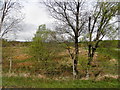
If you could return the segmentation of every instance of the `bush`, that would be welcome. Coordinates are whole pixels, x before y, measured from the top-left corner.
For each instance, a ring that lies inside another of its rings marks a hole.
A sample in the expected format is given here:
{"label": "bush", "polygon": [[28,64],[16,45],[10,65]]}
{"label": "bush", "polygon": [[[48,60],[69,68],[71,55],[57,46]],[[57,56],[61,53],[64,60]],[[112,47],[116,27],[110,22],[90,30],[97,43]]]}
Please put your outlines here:
{"label": "bush", "polygon": [[55,50],[54,50],[56,46],[46,40],[49,38],[49,33],[50,35],[48,28],[47,30],[45,25],[40,25],[38,31],[36,33],[34,39],[33,37],[33,42],[31,44],[30,49],[30,53],[33,57],[33,61],[34,60],[36,61],[36,65],[34,71],[35,69],[35,73],[37,70],[37,73],[41,73],[43,74],[47,72],[51,72],[55,69],[56,65],[56,63],[57,62],[53,61],[53,59],[55,55]]}

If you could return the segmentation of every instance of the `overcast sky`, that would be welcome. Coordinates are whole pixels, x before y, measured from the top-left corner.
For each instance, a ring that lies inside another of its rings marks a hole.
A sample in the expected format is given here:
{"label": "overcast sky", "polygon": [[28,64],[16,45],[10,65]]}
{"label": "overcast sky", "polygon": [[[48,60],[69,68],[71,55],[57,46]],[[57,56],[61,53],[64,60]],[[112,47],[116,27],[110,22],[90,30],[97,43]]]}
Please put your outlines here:
{"label": "overcast sky", "polygon": [[33,38],[36,31],[39,25],[44,24],[48,25],[46,26],[50,28],[51,28],[54,22],[54,19],[50,17],[49,13],[48,12],[45,7],[46,6],[44,6],[41,4],[39,3],[43,1],[41,0],[20,0],[20,1],[24,7],[23,7],[22,11],[24,15],[25,13],[25,15],[22,27],[24,29],[22,30],[19,32],[18,32],[15,34],[11,32],[11,36],[9,33],[8,39],[11,40],[24,41],[28,40],[26,41],[32,40],[32,38]]}
{"label": "overcast sky", "polygon": [[22,4],[24,7],[23,6],[22,11],[25,16],[24,15],[23,26],[22,24],[23,29],[20,31],[16,33],[16,36],[13,32],[10,37],[9,35],[8,38],[10,40],[25,41],[27,40],[28,41],[32,39],[39,25],[44,24],[48,25],[46,26],[48,27],[52,27],[52,24],[54,21],[50,16],[48,13],[48,12],[43,5],[39,3],[41,1],[39,0],[21,0]]}
{"label": "overcast sky", "polygon": [[[9,41],[10,40],[25,41],[29,41],[33,39],[31,38],[33,38],[36,31],[39,25],[44,24],[48,25],[46,26],[50,28],[51,28],[54,22],[54,19],[50,17],[50,16],[48,12],[45,7],[45,5],[44,7],[41,3],[40,5],[40,1],[43,1],[41,0],[20,0],[23,6],[24,6],[22,10],[23,14],[25,15],[24,20],[22,25],[23,29],[14,35],[14,33],[8,36]],[[92,3],[94,0],[91,0]],[[91,5],[89,4],[88,4],[89,6]]]}

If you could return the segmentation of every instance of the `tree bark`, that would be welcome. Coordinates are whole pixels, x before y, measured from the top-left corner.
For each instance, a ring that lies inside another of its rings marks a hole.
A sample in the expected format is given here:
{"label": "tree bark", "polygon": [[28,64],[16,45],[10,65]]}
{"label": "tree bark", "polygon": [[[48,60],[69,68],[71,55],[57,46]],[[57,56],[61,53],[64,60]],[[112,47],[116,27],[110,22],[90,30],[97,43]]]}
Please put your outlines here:
{"label": "tree bark", "polygon": [[96,50],[97,47],[93,48],[90,44],[89,46],[88,53],[88,60],[86,73],[86,77],[88,80],[90,76],[89,71],[89,69],[91,65],[91,61],[93,60],[94,54]]}
{"label": "tree bark", "polygon": [[76,29],[74,33],[75,33],[75,58],[73,62],[73,75],[76,79],[77,78],[78,72],[77,68],[78,60],[79,48],[78,43],[78,39],[79,35],[78,37],[79,29],[79,12],[80,4],[79,0],[77,0],[76,10],[77,8],[76,17]]}
{"label": "tree bark", "polygon": [[9,71],[10,74],[12,71],[12,59],[10,57],[9,61],[10,59]]}
{"label": "tree bark", "polygon": [[78,46],[78,37],[76,35],[75,40],[75,59],[73,61],[73,75],[76,79],[77,78],[78,72],[77,68],[78,60],[79,47]]}

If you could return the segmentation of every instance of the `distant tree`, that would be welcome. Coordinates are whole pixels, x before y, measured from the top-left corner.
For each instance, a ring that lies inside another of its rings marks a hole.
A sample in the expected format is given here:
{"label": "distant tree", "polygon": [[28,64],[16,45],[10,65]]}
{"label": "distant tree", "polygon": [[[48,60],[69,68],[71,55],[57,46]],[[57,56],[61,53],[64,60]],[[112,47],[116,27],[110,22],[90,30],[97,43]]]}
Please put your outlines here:
{"label": "distant tree", "polygon": [[[116,21],[114,23],[110,23],[110,21],[111,21],[113,17],[115,17],[116,14],[118,10],[118,3],[104,2],[98,2],[96,5],[94,10],[89,17],[88,26],[87,25],[88,29],[87,28],[88,32],[86,32],[87,38],[88,44],[87,42],[88,48],[88,67],[92,66],[91,65],[91,63],[92,61],[97,48],[98,48],[99,42],[102,41],[103,38],[108,36],[112,36],[110,37],[114,36],[114,35],[117,31],[118,28],[115,28],[114,24]],[[89,75],[89,70],[87,70],[86,76],[88,79]]]}
{"label": "distant tree", "polygon": [[[59,27],[57,28],[57,32],[58,30],[62,30],[64,34],[66,33],[67,34],[72,37],[72,39],[74,42],[74,48],[75,48],[73,53],[70,52],[70,49],[68,49],[70,55],[72,60],[73,60],[73,75],[75,78],[78,74],[77,66],[78,62],[79,50],[78,41],[79,43],[78,39],[81,34],[83,28],[86,21],[85,17],[86,15],[86,13],[84,9],[83,11],[84,3],[82,0],[74,0],[71,2],[61,1],[53,0],[52,2],[49,0],[48,0],[45,2],[44,3],[48,9],[52,17],[56,19],[57,21],[58,19]],[[64,35],[63,38],[66,38],[64,37],[65,35]]]}
{"label": "distant tree", "polygon": [[6,34],[11,31],[17,31],[20,27],[19,28],[19,24],[23,19],[23,18],[22,14],[20,10],[22,7],[20,4],[21,3],[17,0],[4,0],[0,1],[0,28],[1,38]]}
{"label": "distant tree", "polygon": [[53,61],[53,57],[54,58],[56,54],[55,53],[56,47],[51,37],[52,37],[51,34],[53,35],[54,31],[53,33],[50,29],[47,29],[45,24],[44,24],[39,26],[37,31],[30,46],[30,53],[33,57],[34,61],[35,59],[36,64],[35,69],[40,70],[38,71],[43,71],[44,74],[46,74],[54,70],[55,70],[54,64],[55,65],[56,65],[55,63],[57,62]]}
{"label": "distant tree", "polygon": [[34,38],[33,39],[31,47],[32,51],[32,53],[37,60],[38,61],[43,61],[44,62],[48,60],[48,58],[49,60],[52,53],[51,49],[50,51],[49,49],[48,42],[50,31],[51,30],[47,29],[45,24],[42,25],[40,25],[36,33]]}

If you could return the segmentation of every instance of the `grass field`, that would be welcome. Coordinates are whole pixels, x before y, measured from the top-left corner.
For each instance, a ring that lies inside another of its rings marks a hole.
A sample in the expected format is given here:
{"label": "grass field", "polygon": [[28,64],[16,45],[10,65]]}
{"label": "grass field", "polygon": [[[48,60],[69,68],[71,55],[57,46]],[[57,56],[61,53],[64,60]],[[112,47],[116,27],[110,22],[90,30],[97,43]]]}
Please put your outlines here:
{"label": "grass field", "polygon": [[120,59],[120,55],[118,54],[120,54],[120,50],[117,48],[99,48],[97,51],[102,54],[104,55],[108,55],[109,56],[116,59]]}
{"label": "grass field", "polygon": [[60,80],[62,81],[58,80],[46,79],[35,78],[31,78],[17,77],[3,77],[3,87],[7,87],[18,88],[118,88],[119,86],[118,80],[113,79],[108,81],[101,81],[85,80]]}
{"label": "grass field", "polygon": [[[91,75],[90,80],[85,80],[85,74],[86,66],[85,68],[87,57],[87,50],[83,48],[80,48],[79,58],[78,69],[80,76],[77,80],[73,80],[72,73],[72,61],[70,58],[68,53],[65,49],[61,48],[50,47],[51,49],[56,50],[52,59],[52,60],[47,61],[47,63],[39,62],[37,62],[33,56],[32,56],[30,51],[28,50],[30,49],[29,44],[22,46],[21,46],[19,42],[19,46],[9,46],[3,47],[3,54],[2,52],[3,58],[3,76],[2,81],[3,87],[8,88],[8,87],[17,88],[117,88],[119,87],[119,83],[117,79],[118,73],[118,64],[119,54],[118,56],[119,51],[116,47],[110,48],[104,48],[102,47],[98,48],[97,53],[95,53],[95,56],[93,62],[94,67],[91,68]],[[12,60],[12,63],[11,72],[9,72],[10,70],[10,60]],[[97,72],[101,72],[99,76],[100,77],[95,77],[95,74],[99,73]]]}

